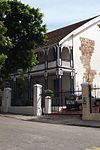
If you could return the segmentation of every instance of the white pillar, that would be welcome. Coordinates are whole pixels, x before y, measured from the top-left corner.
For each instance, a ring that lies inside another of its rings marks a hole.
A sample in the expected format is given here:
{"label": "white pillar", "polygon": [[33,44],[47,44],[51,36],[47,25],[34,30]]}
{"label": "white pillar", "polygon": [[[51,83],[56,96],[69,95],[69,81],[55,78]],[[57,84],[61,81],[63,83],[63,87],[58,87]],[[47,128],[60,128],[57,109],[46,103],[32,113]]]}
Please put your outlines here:
{"label": "white pillar", "polygon": [[11,88],[4,88],[3,94],[2,101],[1,111],[5,113],[9,112],[9,108],[11,105]]}
{"label": "white pillar", "polygon": [[45,114],[50,114],[51,112],[51,97],[50,96],[46,96],[45,99]]}
{"label": "white pillar", "polygon": [[89,87],[90,89],[89,85],[90,86],[88,83],[84,83],[83,85],[82,83],[82,99],[83,103],[82,104],[83,108],[82,113],[82,118],[83,120],[87,120],[89,118],[90,114],[90,95],[89,91],[90,93]]}
{"label": "white pillar", "polygon": [[42,95],[41,96],[42,92],[42,85],[37,84],[35,85],[34,86],[34,115],[37,116],[41,116],[42,114],[42,109],[41,105]]}

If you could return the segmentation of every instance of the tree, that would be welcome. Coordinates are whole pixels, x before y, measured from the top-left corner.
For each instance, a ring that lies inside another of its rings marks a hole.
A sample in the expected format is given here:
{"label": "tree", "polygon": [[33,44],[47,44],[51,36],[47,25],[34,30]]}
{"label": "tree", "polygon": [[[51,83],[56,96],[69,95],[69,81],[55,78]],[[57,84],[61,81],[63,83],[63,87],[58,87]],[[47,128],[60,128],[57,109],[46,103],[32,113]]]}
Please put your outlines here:
{"label": "tree", "polygon": [[2,54],[0,54],[0,70],[1,70],[4,64],[7,57],[6,55]]}
{"label": "tree", "polygon": [[37,62],[36,56],[33,51],[32,49],[37,48],[35,47],[43,45],[46,41],[46,37],[45,34],[46,30],[46,26],[43,24],[43,20],[42,19],[43,15],[44,14],[40,13],[39,9],[32,8],[28,5],[26,5],[17,0],[8,0],[6,1],[4,0],[0,2],[0,21],[2,21],[4,25],[4,26],[7,30],[5,34],[6,38],[10,39],[8,40],[10,45],[11,43],[11,45],[7,47],[5,41],[5,46],[1,46],[0,52],[6,55],[7,55],[7,60],[6,58],[4,66],[2,69],[3,73],[4,71],[7,76],[9,73],[13,73],[17,71],[17,69],[23,68],[21,69],[25,70],[28,68],[32,68]]}
{"label": "tree", "polygon": [[[7,35],[6,37],[5,34],[7,31],[7,30],[4,26],[3,22],[1,20],[0,22],[0,71],[2,69],[7,58],[7,55],[4,55],[2,52],[2,48],[6,47],[7,48],[11,48],[12,46],[12,44],[10,39]],[[1,77],[1,73],[0,75]]]}

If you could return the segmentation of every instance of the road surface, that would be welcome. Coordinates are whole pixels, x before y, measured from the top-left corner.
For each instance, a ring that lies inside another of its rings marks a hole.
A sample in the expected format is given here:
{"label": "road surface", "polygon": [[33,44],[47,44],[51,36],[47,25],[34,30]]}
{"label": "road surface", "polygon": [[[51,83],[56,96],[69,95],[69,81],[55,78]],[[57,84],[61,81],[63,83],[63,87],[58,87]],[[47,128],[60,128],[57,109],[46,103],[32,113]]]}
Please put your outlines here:
{"label": "road surface", "polygon": [[89,149],[91,150],[95,149],[92,147],[98,147],[98,150],[100,150],[100,129],[98,128],[81,127],[64,125],[60,125],[41,123],[38,122],[24,121],[12,118],[8,118],[6,117],[0,116],[0,150],[85,150]]}

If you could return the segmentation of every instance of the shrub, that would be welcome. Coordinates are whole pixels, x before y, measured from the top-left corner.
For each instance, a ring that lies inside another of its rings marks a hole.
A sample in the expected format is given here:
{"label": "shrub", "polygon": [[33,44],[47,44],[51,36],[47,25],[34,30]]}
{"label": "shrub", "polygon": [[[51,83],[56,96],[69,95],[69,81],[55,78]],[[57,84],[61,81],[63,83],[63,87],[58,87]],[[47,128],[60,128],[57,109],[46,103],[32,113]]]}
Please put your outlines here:
{"label": "shrub", "polygon": [[54,96],[54,94],[52,90],[48,89],[46,90],[44,90],[44,95],[47,96]]}

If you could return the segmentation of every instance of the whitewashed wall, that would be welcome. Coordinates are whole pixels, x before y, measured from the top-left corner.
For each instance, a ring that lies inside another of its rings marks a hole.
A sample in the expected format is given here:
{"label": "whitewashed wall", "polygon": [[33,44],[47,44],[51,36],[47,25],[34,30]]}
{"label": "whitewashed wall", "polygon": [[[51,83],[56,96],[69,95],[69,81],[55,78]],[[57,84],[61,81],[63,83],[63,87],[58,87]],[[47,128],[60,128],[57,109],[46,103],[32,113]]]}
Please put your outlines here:
{"label": "whitewashed wall", "polygon": [[83,75],[84,71],[83,66],[80,59],[81,53],[81,51],[79,49],[81,43],[80,41],[80,37],[82,37],[90,39],[95,41],[94,53],[92,54],[91,61],[91,69],[93,69],[97,71],[97,75],[96,75],[94,80],[93,83],[94,85],[95,83],[97,87],[100,87],[100,74],[99,76],[100,70],[100,29],[97,24],[100,24],[100,22],[96,23],[93,25],[87,28],[81,32],[76,35],[73,35],[73,39],[72,40],[72,36],[69,41],[66,41],[66,42],[68,45],[72,46],[73,43],[73,47],[74,61],[74,65],[76,72],[76,85],[79,85],[76,87],[80,86],[81,87],[80,85],[83,81]]}

